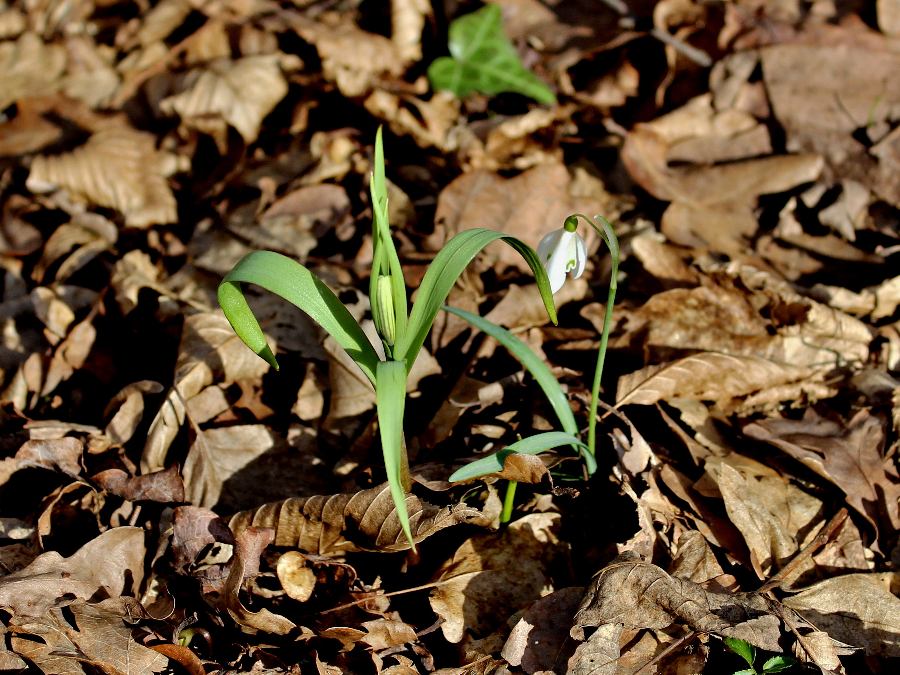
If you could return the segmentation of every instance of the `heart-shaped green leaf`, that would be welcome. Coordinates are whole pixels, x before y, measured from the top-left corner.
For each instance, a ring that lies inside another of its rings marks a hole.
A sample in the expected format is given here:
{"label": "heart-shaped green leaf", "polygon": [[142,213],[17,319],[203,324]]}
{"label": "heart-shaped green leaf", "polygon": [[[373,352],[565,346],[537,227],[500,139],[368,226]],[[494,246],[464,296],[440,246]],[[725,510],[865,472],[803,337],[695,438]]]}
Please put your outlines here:
{"label": "heart-shaped green leaf", "polygon": [[556,97],[548,86],[523,66],[515,49],[504,32],[501,9],[498,5],[490,4],[475,12],[464,16],[452,22],[449,29],[449,50],[452,57],[441,57],[435,60],[428,69],[428,76],[434,90],[450,90],[459,98],[475,91],[490,95],[506,92],[520,93],[545,104],[556,103]]}

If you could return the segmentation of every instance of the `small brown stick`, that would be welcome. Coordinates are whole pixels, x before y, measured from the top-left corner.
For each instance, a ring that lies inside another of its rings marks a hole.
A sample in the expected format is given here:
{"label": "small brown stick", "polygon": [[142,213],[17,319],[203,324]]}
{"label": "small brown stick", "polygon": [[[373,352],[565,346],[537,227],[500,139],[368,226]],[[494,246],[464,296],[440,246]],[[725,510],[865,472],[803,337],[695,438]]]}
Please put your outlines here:
{"label": "small brown stick", "polygon": [[805,546],[794,558],[760,587],[757,592],[761,594],[767,593],[779,587],[791,578],[805,562],[821,548],[828,544],[842,527],[848,516],[847,508],[841,508],[821,530],[810,543]]}
{"label": "small brown stick", "polygon": [[673,652],[692,640],[700,634],[696,631],[691,631],[678,639],[667,647],[661,652],[635,670],[634,669],[629,675],[637,675],[642,671],[654,665]]}

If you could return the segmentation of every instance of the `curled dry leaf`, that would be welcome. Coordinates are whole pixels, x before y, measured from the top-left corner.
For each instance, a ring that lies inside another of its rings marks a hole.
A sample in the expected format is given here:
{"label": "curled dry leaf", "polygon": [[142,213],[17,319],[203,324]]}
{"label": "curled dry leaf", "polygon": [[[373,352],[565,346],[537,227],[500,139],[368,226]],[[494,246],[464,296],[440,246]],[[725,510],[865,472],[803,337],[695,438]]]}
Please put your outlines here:
{"label": "curled dry leaf", "polygon": [[[239,512],[230,519],[230,526],[236,534],[250,527],[270,527],[275,529],[274,545],[295,548],[309,553],[329,555],[362,550],[383,551],[402,551],[410,547],[403,533],[390,495],[389,486],[385,484],[359,492],[304,498],[294,498],[264,505],[252,511]],[[440,530],[464,522],[477,521],[480,515],[477,510],[463,505],[436,507],[411,494],[405,499],[413,538],[416,543]]]}
{"label": "curled dry leaf", "polygon": [[68,379],[79,369],[84,365],[94,344],[96,336],[96,330],[93,325],[93,314],[86,319],[76,324],[61,343],[56,348],[47,370],[41,392],[41,396],[47,396],[54,391],[59,384]]}
{"label": "curled dry leaf", "polygon": [[271,529],[251,527],[237,533],[235,549],[228,576],[225,582],[222,603],[232,618],[244,627],[283,636],[298,627],[293,622],[264,608],[254,612],[245,607],[240,599],[239,594],[243,585],[258,574],[260,557],[265,548],[273,541],[274,533]]}
{"label": "curled dry leaf", "polygon": [[124,499],[132,501],[153,501],[163,503],[176,503],[185,501],[185,491],[184,486],[176,466],[172,466],[165,470],[139,476],[129,476],[126,472],[119,469],[108,469],[93,476],[92,480],[98,484],[101,488]]}
{"label": "curled dry leaf", "polygon": [[[70,557],[64,558],[54,551],[41,554],[25,568],[0,578],[0,605],[20,617],[41,617],[53,607],[80,599],[87,600],[94,597],[99,592],[113,598],[125,594],[134,594],[143,575],[145,550],[143,529],[135,527],[119,527],[108,530],[83,546]],[[102,566],[96,563],[102,559]]]}
{"label": "curled dry leaf", "polygon": [[65,437],[59,439],[37,440],[30,440],[23,443],[13,458],[0,459],[0,485],[4,484],[14,472],[22,469],[35,467],[59,471],[73,478],[78,477],[81,471],[81,458],[84,446],[81,441],[73,437]]}
{"label": "curled dry leaf", "polygon": [[784,600],[785,605],[795,610],[811,623],[834,638],[862,647],[868,655],[893,658],[900,657],[900,599],[890,591],[897,580],[895,573],[874,574],[851,574],[829,578],[800,591]]}
{"label": "curled dry leaf", "polygon": [[[185,420],[185,403],[215,381],[228,385],[238,380],[258,378],[267,371],[268,365],[244,345],[236,335],[222,313],[203,312],[189,316],[184,322],[173,388],[169,392],[160,409],[150,426],[141,461],[142,472],[150,472],[164,468],[167,451]],[[191,480],[185,475],[189,495],[195,489]]]}
{"label": "curled dry leaf", "polygon": [[502,535],[488,534],[470,538],[441,567],[436,576],[441,583],[431,593],[429,600],[433,609],[443,620],[441,630],[448,641],[458,643],[468,634],[474,637],[485,637],[502,625],[509,616],[539,598],[552,584],[548,569],[566,550],[555,535],[560,521],[558,513],[538,513],[526,516],[512,523]]}
{"label": "curled dry leaf", "polygon": [[156,224],[165,224],[177,221],[176,202],[165,178],[174,168],[168,158],[156,149],[153,135],[118,125],[109,126],[94,133],[83,146],[63,155],[35,157],[26,184],[29,190],[39,193],[61,188],[78,198],[93,204],[118,210],[124,215],[126,225],[143,228]]}
{"label": "curled dry leaf", "polygon": [[745,435],[770,443],[801,462],[819,475],[836,485],[845,493],[847,503],[870,522],[878,532],[880,523],[882,532],[886,533],[900,529],[898,506],[900,499],[900,480],[894,460],[883,455],[885,444],[885,421],[862,409],[850,421],[839,423],[822,417],[810,408],[801,420],[768,418],[744,426]]}
{"label": "curled dry leaf", "polygon": [[306,556],[298,551],[287,551],[279,557],[276,567],[276,571],[279,581],[289,598],[302,602],[306,602],[312,596],[317,580],[315,572],[306,564]]}
{"label": "curled dry leaf", "polygon": [[220,148],[225,146],[225,123],[238,130],[247,145],[257,139],[262,121],[268,115],[287,93],[288,87],[281,70],[279,54],[246,57],[233,61],[229,59],[215,60],[201,69],[194,70],[187,74],[180,87],[182,92],[161,101],[160,108],[166,113],[179,115],[185,124],[212,134],[220,143]]}

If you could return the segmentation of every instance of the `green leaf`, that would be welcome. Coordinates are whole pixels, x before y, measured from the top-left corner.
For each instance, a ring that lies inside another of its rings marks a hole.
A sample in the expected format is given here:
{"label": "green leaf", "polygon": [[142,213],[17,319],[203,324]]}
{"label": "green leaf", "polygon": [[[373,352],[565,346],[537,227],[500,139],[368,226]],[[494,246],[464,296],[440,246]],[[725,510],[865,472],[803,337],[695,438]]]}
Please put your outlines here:
{"label": "green leaf", "polygon": [[454,20],[449,27],[449,50],[452,57],[439,57],[428,68],[428,76],[434,90],[450,90],[459,98],[475,91],[490,95],[505,92],[519,93],[545,104],[556,103],[556,97],[548,86],[523,66],[515,49],[504,32],[501,9],[498,5],[490,4],[477,11]]}
{"label": "green leaf", "polygon": [[382,361],[377,364],[376,377],[376,406],[385,467],[391,494],[401,526],[411,546],[415,550],[406,503],[406,492],[409,480],[408,468],[403,435],[403,422],[406,392],[406,369],[404,363],[397,361]]}
{"label": "green leaf", "polygon": [[501,450],[479,459],[459,469],[450,476],[449,481],[454,482],[472,479],[502,471],[506,457],[513,453],[526,454],[537,454],[553,448],[565,445],[572,445],[578,448],[584,457],[593,459],[586,444],[571,434],[556,431],[537,434],[513,443]]}
{"label": "green leaf", "polygon": [[735,671],[732,675],[758,675],[757,671],[752,668],[748,668],[750,669],[743,669],[739,671]]}
{"label": "green leaf", "polygon": [[326,285],[301,264],[281,254],[269,251],[256,251],[245,256],[226,276],[218,287],[218,300],[228,320],[239,337],[248,347],[277,369],[278,365],[261,329],[244,296],[241,283],[252,283],[280,296],[306,313],[334,338],[373,383],[379,358],[365,334],[347,309]]}
{"label": "green leaf", "polygon": [[763,673],[776,673],[781,672],[792,667],[796,662],[793,658],[782,655],[778,655],[767,660],[763,665]]}
{"label": "green leaf", "polygon": [[489,321],[480,316],[458,308],[445,306],[444,310],[461,318],[498,341],[510,351],[532,375],[544,393],[557,416],[564,431],[575,437],[578,433],[578,428],[567,398],[550,369],[525,343],[508,330]]}
{"label": "green leaf", "polygon": [[516,238],[496,231],[483,228],[475,228],[458,233],[442,248],[430,265],[420,285],[409,319],[406,332],[399,337],[394,349],[394,357],[398,360],[406,360],[407,370],[411,369],[438,312],[443,305],[451,289],[468,264],[488,244],[497,240],[505,241],[521,254],[533,272],[549,318],[555,324],[557,320],[553,298],[546,272],[534,250]]}
{"label": "green leaf", "polygon": [[755,647],[746,641],[737,638],[725,637],[724,641],[727,647],[733,652],[740,656],[753,668],[756,655]]}

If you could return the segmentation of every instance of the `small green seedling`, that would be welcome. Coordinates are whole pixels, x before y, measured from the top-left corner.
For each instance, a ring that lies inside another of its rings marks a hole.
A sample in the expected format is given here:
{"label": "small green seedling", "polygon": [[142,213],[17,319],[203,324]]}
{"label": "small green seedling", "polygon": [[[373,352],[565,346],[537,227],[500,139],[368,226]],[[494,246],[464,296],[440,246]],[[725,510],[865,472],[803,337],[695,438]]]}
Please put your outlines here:
{"label": "small green seedling", "polygon": [[[532,375],[544,393],[556,415],[563,431],[538,434],[512,444],[499,451],[467,465],[452,474],[450,481],[469,480],[501,471],[505,457],[514,452],[532,454],[567,445],[575,449],[583,458],[589,475],[596,471],[596,424],[600,387],[615,300],[620,252],[617,238],[610,223],[598,215],[593,221],[580,213],[566,219],[563,227],[545,236],[538,248],[538,254],[547,271],[552,291],[557,293],[569,275],[577,279],[585,269],[586,247],[577,230],[579,219],[586,221],[598,234],[607,246],[611,256],[611,279],[606,304],[603,328],[594,372],[586,444],[579,437],[579,430],[565,393],[547,365],[523,342],[509,331],[481,317],[457,308],[447,307],[445,309],[496,339],[510,351]],[[510,519],[516,485],[512,480],[508,486],[500,521],[507,523]]]}
{"label": "small green seedling", "polygon": [[793,666],[795,663],[794,659],[786,656],[780,655],[775,656],[766,660],[762,667],[762,670],[757,670],[754,664],[756,660],[756,648],[748,642],[737,638],[725,637],[723,640],[728,649],[744,659],[747,663],[749,668],[734,672],[733,675],[767,675],[773,673],[779,673]]}
{"label": "small green seedling", "polygon": [[498,5],[490,4],[477,11],[454,20],[449,27],[449,49],[451,56],[437,58],[428,68],[428,76],[434,90],[448,90],[461,98],[475,91],[490,95],[506,92],[519,93],[547,105],[556,103],[556,97],[547,85],[523,66],[515,49],[504,32],[501,9]]}
{"label": "small green seedling", "polygon": [[334,338],[355,362],[375,388],[377,416],[386,472],[400,524],[411,546],[415,546],[411,532],[405,496],[411,486],[403,430],[407,378],[437,315],[453,286],[466,267],[483,248],[499,239],[513,247],[524,259],[534,273],[538,288],[551,321],[556,322],[556,313],[548,275],[536,252],[517,238],[485,228],[470,229],[457,234],[438,252],[422,279],[416,301],[408,314],[407,291],[399,259],[390,232],[382,137],[380,128],[376,137],[371,193],[373,210],[373,266],[369,287],[370,304],[374,323],[384,349],[385,358],[381,358],[360,326],[330,288],[300,263],[276,252],[258,251],[248,254],[225,276],[218,289],[219,303],[236,333],[247,346],[277,369],[278,364],[244,295],[243,284],[255,284],[287,300],[306,313]]}

